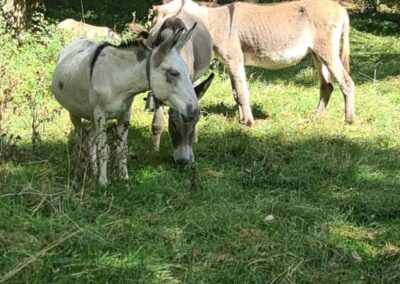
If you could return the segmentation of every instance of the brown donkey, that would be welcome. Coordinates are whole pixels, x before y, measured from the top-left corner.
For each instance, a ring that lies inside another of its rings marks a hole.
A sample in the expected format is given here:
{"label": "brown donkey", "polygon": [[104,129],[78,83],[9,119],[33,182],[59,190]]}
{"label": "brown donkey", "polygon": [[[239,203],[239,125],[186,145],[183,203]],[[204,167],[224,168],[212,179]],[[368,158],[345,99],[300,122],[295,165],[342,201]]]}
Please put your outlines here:
{"label": "brown donkey", "polygon": [[[181,50],[181,56],[187,65],[192,82],[196,81],[208,70],[212,57],[212,41],[209,32],[202,22],[198,19],[189,14],[183,12],[175,16],[165,19],[162,25],[156,29],[152,29],[148,38],[148,42],[153,46],[157,46],[171,34],[182,28],[186,29],[196,24],[192,37]],[[197,141],[196,126],[197,121],[185,123],[180,117],[176,111],[169,109],[168,128],[172,143],[174,160],[180,164],[187,164],[194,161],[193,144]],[[159,149],[160,140],[163,127],[163,107],[161,106],[155,109],[152,125],[152,133],[153,145],[155,150]],[[208,78],[194,88],[198,99],[200,100],[212,82],[214,76],[212,73]],[[144,30],[141,35],[144,36]]]}
{"label": "brown donkey", "polygon": [[[307,54],[311,53],[320,77],[320,99],[316,113],[316,117],[322,114],[329,101],[333,88],[332,76],[338,83],[344,97],[345,105],[345,121],[351,124],[355,119],[354,102],[354,84],[349,74],[349,18],[346,10],[336,2],[329,0],[300,0],[275,4],[255,4],[238,2],[214,8],[204,7],[191,0],[174,0],[155,8],[155,25],[162,25],[165,18],[183,11],[200,19],[209,30],[217,57],[224,62],[227,67],[231,80],[234,97],[239,107],[239,120],[248,126],[252,125],[254,121],[250,105],[249,94],[244,66],[256,66],[268,69],[280,69],[294,65],[301,61]],[[340,53],[341,41],[342,49]]]}

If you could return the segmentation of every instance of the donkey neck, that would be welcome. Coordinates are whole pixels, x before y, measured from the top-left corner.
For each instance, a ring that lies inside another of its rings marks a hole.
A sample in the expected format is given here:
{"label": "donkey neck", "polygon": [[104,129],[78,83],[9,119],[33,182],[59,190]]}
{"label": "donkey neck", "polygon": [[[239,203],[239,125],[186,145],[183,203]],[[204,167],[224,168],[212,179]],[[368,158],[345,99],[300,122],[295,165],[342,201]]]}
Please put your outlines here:
{"label": "donkey neck", "polygon": [[146,73],[146,58],[149,52],[145,47],[141,46],[117,47],[112,46],[104,51],[105,56],[103,56],[105,73],[110,78],[103,78],[106,80],[111,79],[115,87],[116,93],[123,95],[126,98],[145,91],[149,89],[149,82]]}
{"label": "donkey neck", "polygon": [[221,19],[231,18],[230,17],[228,5],[223,5],[225,6],[211,8],[209,7],[201,6],[192,2],[191,4],[184,7],[185,12],[194,16],[200,19],[207,28],[209,32],[212,39],[216,38],[220,32],[221,24],[222,26]]}

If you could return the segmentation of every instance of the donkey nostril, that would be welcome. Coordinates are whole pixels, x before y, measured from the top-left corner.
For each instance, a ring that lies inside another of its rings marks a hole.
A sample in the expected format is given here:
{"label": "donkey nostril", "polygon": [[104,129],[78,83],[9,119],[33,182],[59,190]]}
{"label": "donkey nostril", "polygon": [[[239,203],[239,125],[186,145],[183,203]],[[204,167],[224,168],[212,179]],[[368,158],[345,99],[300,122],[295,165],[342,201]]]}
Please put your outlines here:
{"label": "donkey nostril", "polygon": [[187,112],[190,118],[193,118],[193,108],[191,104],[188,104],[187,107]]}
{"label": "donkey nostril", "polygon": [[192,119],[194,122],[198,122],[200,116],[200,112],[197,108],[196,111],[195,109],[191,115]]}
{"label": "donkey nostril", "polygon": [[197,108],[195,108],[191,105],[187,105],[186,109],[187,111],[187,116],[181,114],[182,119],[186,122],[198,121],[200,114],[200,110]]}

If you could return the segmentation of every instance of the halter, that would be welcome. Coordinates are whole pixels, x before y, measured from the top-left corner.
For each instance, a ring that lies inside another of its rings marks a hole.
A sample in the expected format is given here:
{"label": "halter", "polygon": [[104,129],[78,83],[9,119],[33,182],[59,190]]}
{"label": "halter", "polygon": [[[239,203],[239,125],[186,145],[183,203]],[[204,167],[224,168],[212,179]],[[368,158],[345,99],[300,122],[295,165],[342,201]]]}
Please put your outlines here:
{"label": "halter", "polygon": [[149,85],[150,92],[149,90],[148,94],[146,99],[145,97],[146,103],[145,110],[147,110],[151,112],[153,112],[160,107],[161,103],[154,95],[154,94],[151,87],[150,65],[150,61],[152,56],[153,49],[151,47],[146,58],[146,75]]}
{"label": "halter", "polygon": [[151,50],[150,48],[147,56],[146,59],[146,76],[149,83],[149,88],[151,91],[151,85],[150,68],[150,62],[152,55],[153,50],[151,47]]}

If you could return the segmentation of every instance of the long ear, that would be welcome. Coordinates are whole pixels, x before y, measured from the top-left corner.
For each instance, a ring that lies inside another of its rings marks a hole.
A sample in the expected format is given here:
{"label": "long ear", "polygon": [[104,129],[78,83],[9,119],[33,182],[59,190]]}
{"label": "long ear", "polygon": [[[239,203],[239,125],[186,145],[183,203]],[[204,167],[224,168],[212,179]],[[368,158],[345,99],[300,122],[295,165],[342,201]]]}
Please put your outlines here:
{"label": "long ear", "polygon": [[176,45],[180,38],[184,30],[183,27],[176,32],[170,36],[161,43],[153,57],[154,66],[157,67],[161,64],[164,59],[174,47]]}
{"label": "long ear", "polygon": [[181,50],[184,45],[185,45],[192,35],[193,31],[197,24],[197,22],[195,22],[190,30],[186,33],[185,33],[181,36],[179,40],[175,46],[178,50],[179,51]]}
{"label": "long ear", "polygon": [[211,84],[214,78],[214,73],[211,73],[207,79],[200,83],[196,86],[194,88],[196,94],[199,101],[201,99]]}

